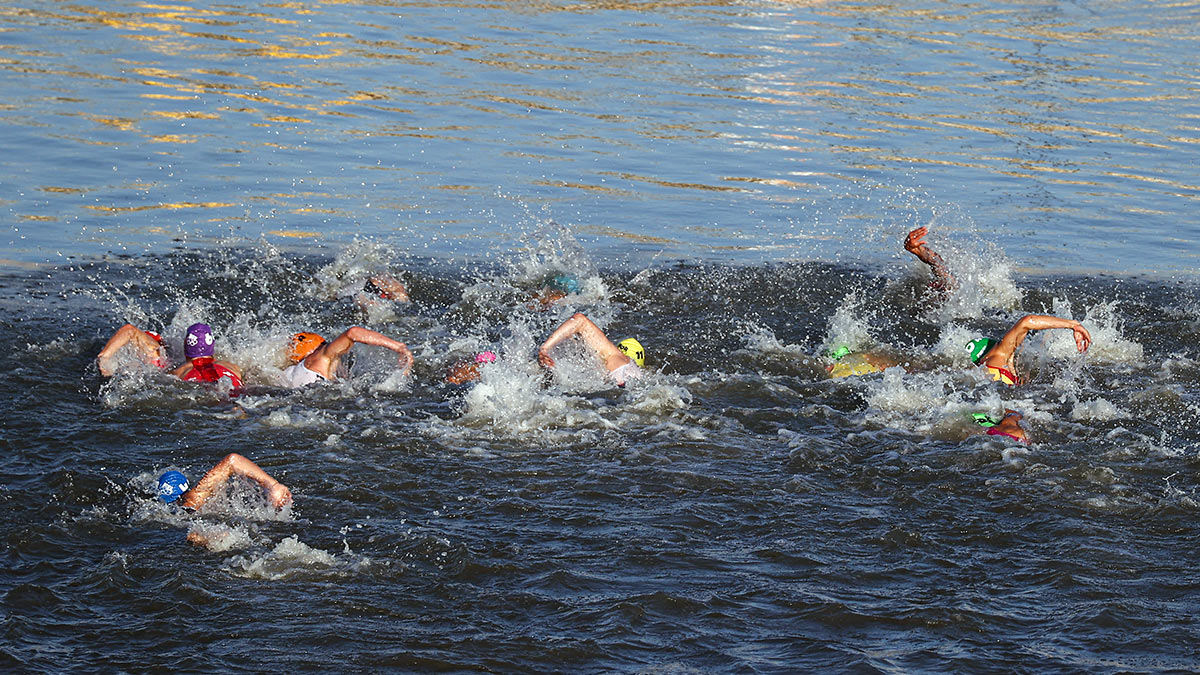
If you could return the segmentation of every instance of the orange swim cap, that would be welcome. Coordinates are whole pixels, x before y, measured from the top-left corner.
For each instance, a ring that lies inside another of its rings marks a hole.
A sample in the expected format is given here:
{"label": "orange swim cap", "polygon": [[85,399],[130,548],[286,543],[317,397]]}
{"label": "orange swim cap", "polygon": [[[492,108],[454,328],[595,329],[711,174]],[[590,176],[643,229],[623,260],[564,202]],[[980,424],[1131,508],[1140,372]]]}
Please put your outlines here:
{"label": "orange swim cap", "polygon": [[293,362],[297,362],[301,361],[321,347],[325,343],[325,339],[318,334],[309,332],[302,332],[294,335],[289,346],[289,359]]}

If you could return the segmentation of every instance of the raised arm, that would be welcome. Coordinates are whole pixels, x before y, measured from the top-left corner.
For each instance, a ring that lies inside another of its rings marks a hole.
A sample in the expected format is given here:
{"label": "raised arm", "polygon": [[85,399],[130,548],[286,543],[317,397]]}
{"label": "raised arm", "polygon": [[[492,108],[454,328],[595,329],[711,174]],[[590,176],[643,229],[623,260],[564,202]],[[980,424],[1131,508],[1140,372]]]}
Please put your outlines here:
{"label": "raised arm", "polygon": [[577,335],[604,361],[606,369],[611,371],[631,361],[629,357],[619,350],[590,319],[581,313],[576,313],[556,329],[541,345],[538,352],[539,363],[548,368],[552,368],[556,365],[548,351],[568,338]]}
{"label": "raised arm", "polygon": [[1081,353],[1086,352],[1091,343],[1090,333],[1076,320],[1044,315],[1027,315],[1018,321],[986,355],[985,364],[990,367],[1011,367],[1014,355],[1031,330],[1069,329],[1073,331],[1077,349]]}
{"label": "raised arm", "polygon": [[140,358],[145,362],[153,364],[161,359],[161,345],[151,335],[128,323],[119,328],[109,339],[97,356],[97,363],[101,374],[106,377],[111,376],[114,371],[114,358],[118,351],[126,345],[132,343],[137,350]]}
{"label": "raised arm", "polygon": [[927,245],[924,240],[928,233],[928,228],[924,226],[912,230],[905,239],[905,249],[930,267],[936,279],[948,288],[955,283],[955,279],[949,272],[942,258]]}
{"label": "raised arm", "polygon": [[291,503],[292,497],[290,490],[273,478],[250,460],[236,453],[231,453],[224,458],[183,495],[181,504],[187,508],[198,509],[211,498],[215,491],[220,487],[233,475],[244,476],[257,482],[265,491],[270,504],[279,508]]}
{"label": "raised arm", "polygon": [[310,359],[321,361],[326,370],[340,359],[354,344],[358,343],[383,347],[396,352],[399,356],[399,361],[406,374],[411,369],[413,358],[411,353],[405,344],[387,337],[375,331],[356,326],[352,326],[324,347],[306,359],[305,364],[312,366]]}

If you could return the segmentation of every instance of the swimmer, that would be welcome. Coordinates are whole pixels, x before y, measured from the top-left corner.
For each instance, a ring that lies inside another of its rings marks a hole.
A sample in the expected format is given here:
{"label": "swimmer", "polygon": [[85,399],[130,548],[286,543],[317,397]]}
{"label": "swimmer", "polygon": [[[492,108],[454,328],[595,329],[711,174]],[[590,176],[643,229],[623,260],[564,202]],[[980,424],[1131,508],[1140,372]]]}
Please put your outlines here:
{"label": "swimmer", "polygon": [[928,227],[922,226],[909,232],[904,243],[905,249],[931,268],[935,279],[930,285],[933,290],[940,291],[946,291],[955,287],[956,281],[949,271],[941,256],[928,247],[924,240],[928,232]]}
{"label": "swimmer", "polygon": [[[247,458],[232,452],[208,471],[195,486],[190,486],[186,476],[178,471],[167,471],[159,477],[157,495],[160,501],[169,504],[177,502],[187,510],[198,510],[234,475],[245,477],[258,483],[264,491],[268,504],[279,510],[292,503],[291,491]],[[189,542],[199,545],[208,545],[211,537],[193,530],[187,537]]]}
{"label": "swimmer", "polygon": [[410,298],[405,286],[400,280],[390,276],[382,275],[369,276],[361,291],[372,298],[402,303],[410,302]]}
{"label": "swimmer", "polygon": [[890,355],[877,352],[852,352],[848,346],[842,346],[835,350],[831,350],[825,355],[834,362],[825,367],[831,378],[839,378],[864,375],[881,372],[887,369],[901,364],[900,360]]}
{"label": "swimmer", "polygon": [[187,329],[184,347],[185,357],[189,360],[173,371],[174,375],[186,381],[215,383],[224,377],[231,380],[233,389],[242,388],[242,371],[237,365],[224,361],[215,361],[213,356],[215,340],[210,326],[203,323],[194,323]]}
{"label": "swimmer", "polygon": [[262,487],[269,503],[276,508],[282,508],[292,502],[292,495],[289,489],[245,457],[232,452],[208,471],[194,486],[190,486],[185,475],[177,471],[168,471],[159,478],[157,496],[163,503],[173,503],[178,500],[183,507],[192,510],[199,509],[212,497],[216,490],[227,482],[231,476],[236,475],[252,479]]}
{"label": "swimmer", "polygon": [[97,356],[97,363],[100,373],[105,377],[111,377],[119,366],[116,356],[127,345],[132,347],[142,362],[160,369],[166,367],[167,363],[161,335],[150,331],[144,331],[128,323],[119,328],[109,339]]}
{"label": "swimmer", "polygon": [[548,309],[555,303],[566,298],[569,294],[580,293],[581,286],[577,278],[572,275],[560,272],[556,272],[547,276],[543,279],[541,291],[536,292],[526,308],[538,311],[544,311]]}
{"label": "swimmer", "polygon": [[282,372],[283,385],[290,388],[299,388],[318,381],[337,380],[341,364],[341,359],[355,343],[384,347],[399,354],[399,363],[406,375],[410,372],[414,359],[405,344],[391,339],[377,332],[354,325],[329,343],[316,333],[298,333],[293,336],[289,349],[289,359],[293,364]]}
{"label": "swimmer", "polygon": [[974,421],[984,430],[987,435],[1008,437],[1020,443],[1028,444],[1029,440],[1025,431],[1020,424],[1023,415],[1013,410],[1006,410],[1004,416],[998,421],[994,420],[982,413],[973,414]]}
{"label": "swimmer", "polygon": [[622,388],[626,382],[640,377],[645,373],[641,368],[644,364],[645,350],[636,339],[630,338],[614,345],[596,325],[582,313],[576,313],[555,330],[538,349],[538,361],[544,367],[550,369],[555,368],[555,362],[549,353],[551,349],[572,336],[577,336],[602,360],[609,379]]}
{"label": "swimmer", "polygon": [[446,383],[459,385],[468,383],[477,379],[481,376],[481,369],[486,365],[495,362],[498,357],[493,351],[484,351],[477,354],[471,359],[459,362],[449,369],[445,378]]}
{"label": "swimmer", "polygon": [[1015,364],[1016,353],[1030,331],[1050,329],[1069,329],[1073,331],[1078,353],[1086,353],[1091,343],[1091,335],[1079,321],[1044,315],[1027,315],[1021,319],[998,341],[991,338],[980,338],[969,342],[966,346],[974,363],[984,365],[994,381],[1014,386],[1022,382]]}

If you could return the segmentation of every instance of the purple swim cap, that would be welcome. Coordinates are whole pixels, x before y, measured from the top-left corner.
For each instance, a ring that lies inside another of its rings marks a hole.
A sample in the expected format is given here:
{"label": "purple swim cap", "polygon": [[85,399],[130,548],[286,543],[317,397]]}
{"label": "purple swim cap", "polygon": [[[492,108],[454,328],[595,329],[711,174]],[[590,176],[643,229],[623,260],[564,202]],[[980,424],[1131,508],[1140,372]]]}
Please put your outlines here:
{"label": "purple swim cap", "polygon": [[187,330],[184,348],[185,357],[189,359],[204,357],[212,357],[214,353],[214,340],[210,326],[203,323],[191,324]]}

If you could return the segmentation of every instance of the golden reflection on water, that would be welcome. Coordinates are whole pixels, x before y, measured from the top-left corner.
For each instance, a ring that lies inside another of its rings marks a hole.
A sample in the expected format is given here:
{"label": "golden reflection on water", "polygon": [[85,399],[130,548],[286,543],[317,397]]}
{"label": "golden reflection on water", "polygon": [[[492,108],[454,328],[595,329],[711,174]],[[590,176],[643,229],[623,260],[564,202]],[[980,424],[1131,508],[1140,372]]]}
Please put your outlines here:
{"label": "golden reflection on water", "polygon": [[200,208],[220,208],[236,206],[238,204],[225,202],[184,202],[180,203],[160,203],[126,207],[95,205],[83,205],[81,208],[108,213],[125,213],[158,210],[174,210]]}
{"label": "golden reflection on water", "polygon": [[[1153,151],[1200,143],[1195,125],[1161,129],[1105,114],[1110,106],[1181,107],[1196,101],[1187,73],[1175,74],[1183,88],[1170,94],[1136,64],[1106,63],[1112,41],[1147,41],[1196,46],[1195,35],[1174,35],[1179,29],[1079,26],[1059,13],[1037,23],[1033,3],[915,7],[879,2],[853,3],[794,0],[770,3],[585,0],[569,4],[542,1],[446,2],[445,8],[502,9],[484,37],[438,36],[404,21],[405,3],[327,0],[238,6],[147,3],[116,8],[73,3],[20,11],[37,20],[78,30],[110,29],[109,43],[137,44],[126,53],[80,58],[71,69],[38,49],[0,45],[0,68],[11,73],[52,73],[64,83],[56,112],[93,121],[98,132],[68,137],[87,149],[144,142],[148,154],[177,154],[184,159],[218,142],[246,153],[280,152],[281,175],[303,171],[307,142],[331,133],[354,141],[412,139],[472,145],[489,125],[535,124],[555,115],[591,123],[588,133],[554,123],[500,154],[570,167],[586,161],[553,152],[570,146],[612,162],[568,176],[533,176],[525,184],[630,199],[645,186],[708,193],[750,194],[813,187],[786,174],[841,178],[857,169],[884,171],[914,167],[945,167],[1047,184],[1147,186],[1195,202],[1197,185],[1134,167],[1072,159],[1076,147],[1103,144],[1117,150]],[[686,11],[733,26],[759,24],[763,35],[732,42],[727,53],[682,30],[645,36],[634,30],[610,43],[561,40],[551,29],[525,30],[529,14],[630,12],[651,29]],[[628,148],[717,138],[721,144],[770,158],[741,170],[719,167],[708,182],[684,161],[625,171],[619,156]],[[661,101],[630,101],[620,109],[592,107],[596,88],[558,86],[559,79],[621,89],[642,78],[652,78]],[[223,200],[179,199],[130,206],[80,205],[94,213],[117,214],[154,210],[219,209],[237,205]],[[344,207],[306,204],[298,191],[248,195],[298,214],[344,214]],[[446,91],[386,77],[390,65],[445,72]],[[496,177],[482,175],[478,184],[434,176],[428,191],[486,193]],[[898,44],[911,52],[939,55],[898,69],[891,60]],[[501,74],[495,82],[458,81],[468,65]],[[366,6],[379,11],[348,25],[337,14]],[[821,153],[833,154],[838,167],[806,164]],[[102,98],[110,90],[126,96],[119,106]],[[42,188],[84,194],[93,186]],[[278,229],[276,236],[309,236],[305,230]],[[461,114],[462,123],[448,123],[442,108]],[[0,110],[20,112],[24,106],[5,102]],[[43,214],[16,214],[25,219],[52,218]]]}

